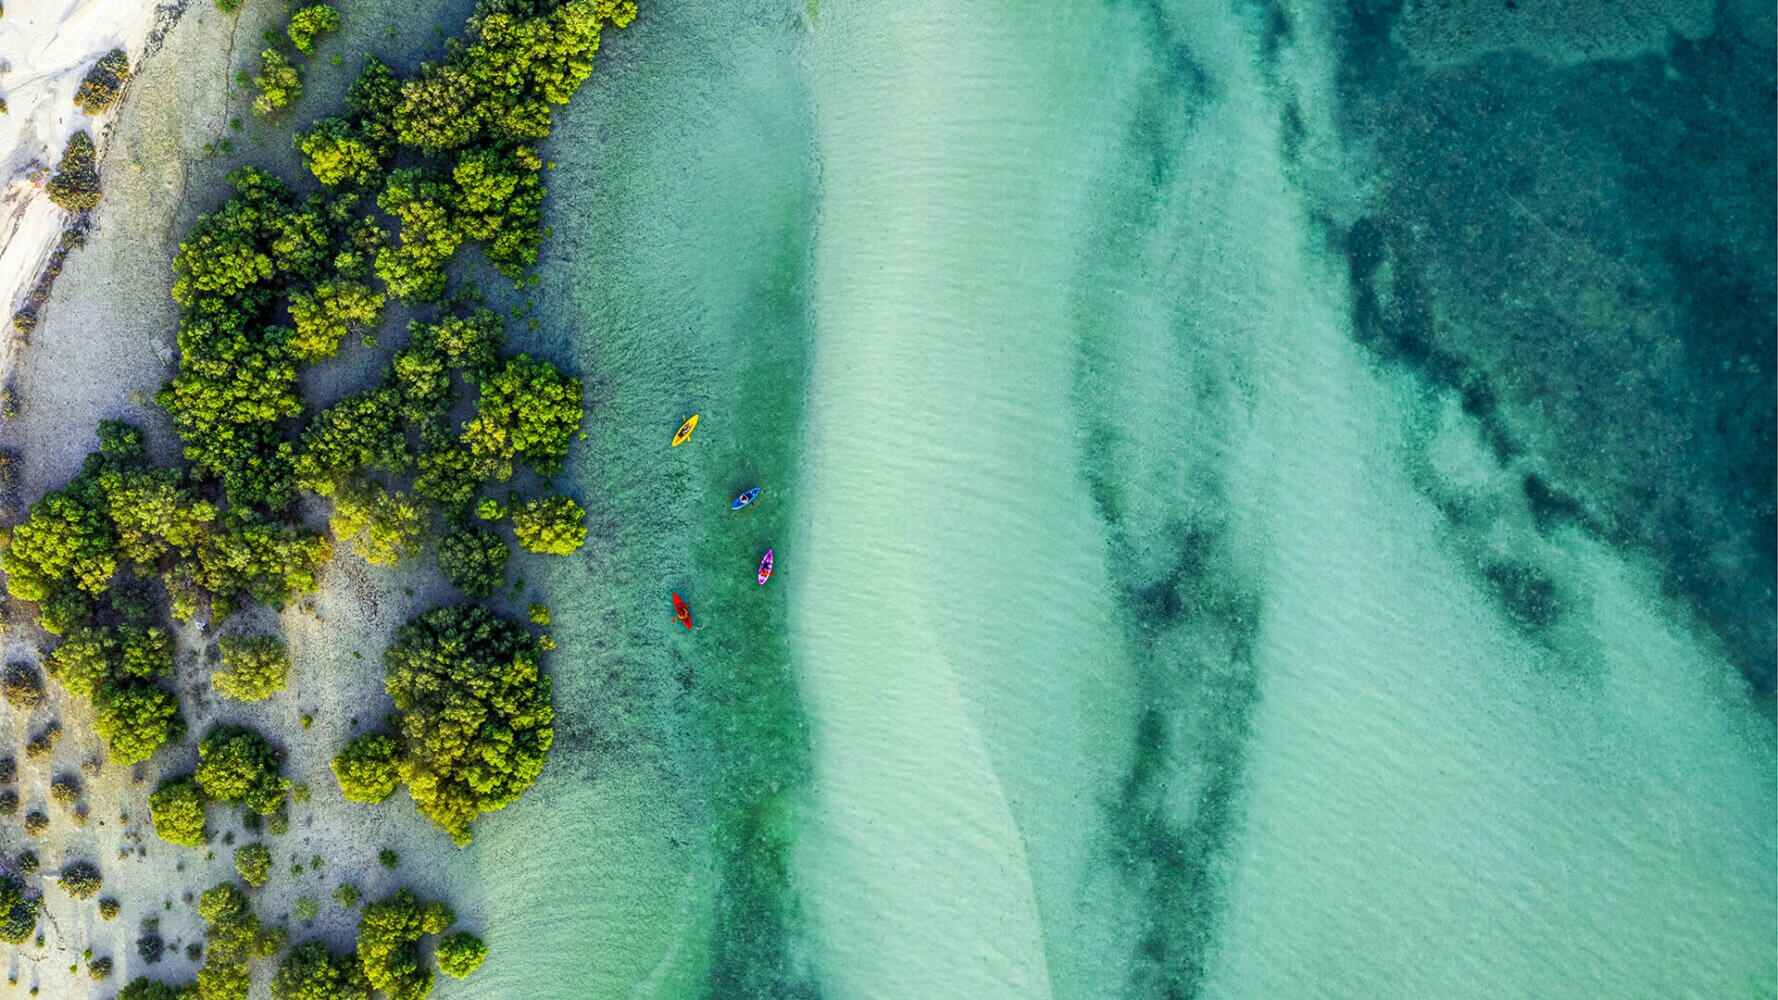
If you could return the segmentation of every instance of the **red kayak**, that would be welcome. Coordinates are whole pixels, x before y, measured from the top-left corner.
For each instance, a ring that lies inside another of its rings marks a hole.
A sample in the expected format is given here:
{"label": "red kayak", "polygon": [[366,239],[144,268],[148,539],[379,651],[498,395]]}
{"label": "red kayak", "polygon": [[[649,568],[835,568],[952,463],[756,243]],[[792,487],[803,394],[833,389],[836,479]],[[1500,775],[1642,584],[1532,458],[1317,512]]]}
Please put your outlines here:
{"label": "red kayak", "polygon": [[689,630],[693,628],[689,607],[679,594],[673,592],[672,598],[676,620]]}
{"label": "red kayak", "polygon": [[758,585],[765,585],[773,573],[773,551],[768,549],[759,563],[757,578]]}

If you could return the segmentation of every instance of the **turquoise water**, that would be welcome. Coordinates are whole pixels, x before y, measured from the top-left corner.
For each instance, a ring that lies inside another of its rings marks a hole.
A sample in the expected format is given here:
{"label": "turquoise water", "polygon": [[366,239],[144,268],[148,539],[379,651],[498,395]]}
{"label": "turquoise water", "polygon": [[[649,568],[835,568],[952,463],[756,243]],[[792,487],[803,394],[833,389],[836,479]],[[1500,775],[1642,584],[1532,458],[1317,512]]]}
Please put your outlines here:
{"label": "turquoise water", "polygon": [[[580,367],[592,390],[590,434],[569,475],[595,523],[588,549],[527,582],[557,609],[560,741],[543,783],[476,838],[493,954],[475,996],[1241,997],[1767,996],[1778,989],[1778,790],[1772,705],[1772,159],[1770,10],[1639,3],[1604,19],[1580,5],[1524,2],[1524,24],[1473,4],[1345,5],[661,4],[605,47],[599,72],[559,121],[533,346]],[[699,630],[672,623],[669,592],[690,600]],[[686,448],[665,443],[689,412],[704,420]],[[761,589],[751,567],[771,546],[779,574]],[[761,501],[735,514],[725,500],[755,484]]]}

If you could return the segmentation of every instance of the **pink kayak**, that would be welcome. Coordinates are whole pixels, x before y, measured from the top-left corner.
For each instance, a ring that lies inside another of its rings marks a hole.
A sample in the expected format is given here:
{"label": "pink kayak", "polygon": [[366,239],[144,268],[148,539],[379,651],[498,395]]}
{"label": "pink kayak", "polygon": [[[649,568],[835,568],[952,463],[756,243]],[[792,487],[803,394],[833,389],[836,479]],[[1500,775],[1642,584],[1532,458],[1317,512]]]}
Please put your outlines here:
{"label": "pink kayak", "polygon": [[758,585],[765,585],[773,573],[773,551],[768,549],[759,563],[757,578]]}

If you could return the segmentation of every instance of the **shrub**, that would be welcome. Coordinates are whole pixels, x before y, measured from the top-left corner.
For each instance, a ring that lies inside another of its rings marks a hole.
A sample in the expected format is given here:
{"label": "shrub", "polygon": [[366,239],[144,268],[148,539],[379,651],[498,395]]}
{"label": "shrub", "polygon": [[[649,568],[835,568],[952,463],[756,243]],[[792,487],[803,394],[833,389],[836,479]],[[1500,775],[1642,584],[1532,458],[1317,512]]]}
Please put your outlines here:
{"label": "shrub", "polygon": [[101,58],[87,74],[73,96],[73,101],[86,114],[96,116],[109,110],[121,98],[123,85],[131,73],[127,53],[121,49],[114,49]]}
{"label": "shrub", "polygon": [[[130,982],[118,995],[117,1000],[208,1000],[208,998],[200,998],[192,986],[174,986],[144,977],[138,977]],[[239,0],[217,0],[220,8],[224,2],[236,4]],[[224,9],[233,10],[232,6]]]}
{"label": "shrub", "polygon": [[94,732],[107,741],[109,759],[116,764],[125,765],[147,760],[161,747],[179,741],[185,734],[186,726],[179,714],[179,704],[175,695],[161,687],[143,682],[110,682],[101,688],[95,701]]}
{"label": "shrub", "polygon": [[384,848],[379,851],[378,859],[381,866],[391,870],[395,869],[399,864],[399,856],[397,852],[389,848]]}
{"label": "shrub", "polygon": [[19,874],[27,876],[36,873],[40,868],[40,860],[36,852],[28,849],[19,854],[15,862]]}
{"label": "shrub", "polygon": [[547,605],[539,603],[534,603],[528,606],[528,616],[533,623],[542,626],[548,626],[552,620],[551,612]]}
{"label": "shrub", "polygon": [[49,817],[41,811],[34,810],[26,814],[23,824],[25,831],[32,836],[39,836],[47,830],[49,825]]}
{"label": "shrub", "polygon": [[306,54],[312,53],[315,38],[321,34],[337,30],[340,16],[331,8],[323,4],[315,4],[298,9],[292,14],[287,30],[288,37],[299,52]]}
{"label": "shrub", "polygon": [[95,147],[89,134],[83,131],[71,136],[67,142],[57,172],[47,184],[46,190],[51,201],[66,211],[77,213],[87,211],[96,206],[100,199],[100,189]]}
{"label": "shrub", "polygon": [[293,948],[283,959],[271,985],[272,1000],[368,1000],[372,989],[354,955],[335,955],[322,942],[310,941]]}
{"label": "shrub", "polygon": [[219,726],[212,729],[199,746],[199,762],[195,777],[207,798],[231,804],[241,804],[263,816],[273,815],[283,806],[291,782],[279,774],[279,756],[258,733],[241,727]]}
{"label": "shrub", "polygon": [[225,697],[244,702],[263,700],[284,689],[290,664],[285,645],[277,636],[256,636],[245,638],[224,637],[219,642],[222,667],[211,675],[211,682],[216,691]]}
{"label": "shrub", "polygon": [[234,864],[243,881],[253,888],[260,888],[269,880],[272,862],[270,851],[262,844],[254,843],[237,848],[234,854]]}
{"label": "shrub", "polygon": [[26,897],[24,884],[21,879],[0,875],[0,940],[17,945],[29,939],[35,929],[39,903],[37,899]]}
{"label": "shrub", "polygon": [[480,381],[475,417],[465,424],[462,439],[474,459],[478,478],[504,480],[511,477],[514,458],[528,463],[543,478],[558,474],[567,455],[570,438],[578,428],[583,412],[580,381],[559,372],[554,365],[522,354]]}
{"label": "shrub", "polygon": [[384,733],[366,733],[352,739],[332,761],[331,766],[345,799],[353,802],[376,803],[387,799],[399,784],[398,742],[394,737]]}
{"label": "shrub", "polygon": [[361,282],[348,280],[328,280],[320,283],[311,290],[301,290],[290,293],[289,307],[295,333],[289,344],[297,360],[311,361],[333,356],[344,339],[354,328],[374,328],[381,319],[385,301],[383,296]]}
{"label": "shrub", "polygon": [[323,410],[305,429],[294,469],[298,485],[326,496],[333,495],[342,482],[370,467],[400,472],[408,463],[407,444],[401,425],[401,395],[396,389],[382,388],[349,396]]}
{"label": "shrub", "polygon": [[[200,898],[198,912],[207,925],[207,945],[206,968],[240,963],[244,972],[246,962],[255,957],[268,957],[281,948],[285,940],[279,932],[264,930],[253,913],[246,895],[234,882],[223,882],[204,892]],[[232,980],[234,976],[218,971],[217,978]]]}
{"label": "shrub", "polygon": [[69,864],[62,869],[58,878],[58,885],[72,897],[79,899],[89,898],[97,893],[102,886],[102,877],[97,867],[90,863],[82,861]]}
{"label": "shrub", "polygon": [[306,923],[314,920],[318,914],[318,903],[311,897],[300,897],[292,902],[291,917],[297,921]]}
{"label": "shrub", "polygon": [[81,782],[77,776],[70,774],[60,774],[53,778],[50,786],[51,798],[58,803],[66,807],[71,806],[78,801],[81,791]]}
{"label": "shrub", "polygon": [[0,756],[0,783],[10,783],[16,780],[17,774],[17,766],[16,759],[10,755]]}
{"label": "shrub", "polygon": [[510,552],[507,543],[492,531],[476,527],[462,526],[452,530],[438,542],[438,561],[440,569],[449,581],[466,595],[472,597],[486,597],[503,583]]}
{"label": "shrub", "polygon": [[403,889],[386,899],[368,904],[362,910],[356,947],[360,966],[373,989],[388,994],[394,1000],[425,997],[432,987],[432,974],[420,967],[417,943],[423,936],[442,932],[454,922],[454,914],[441,903],[422,904],[411,892]]}
{"label": "shrub", "polygon": [[344,909],[354,909],[361,900],[361,891],[353,884],[341,884],[334,890],[333,897],[337,904]]}
{"label": "shrub", "polygon": [[557,494],[525,501],[516,507],[512,516],[514,531],[521,547],[533,552],[560,555],[570,554],[580,548],[587,535],[582,507],[569,498]]}
{"label": "shrub", "polygon": [[254,112],[263,116],[268,116],[294,103],[302,94],[302,84],[299,72],[284,54],[275,48],[265,48],[261,54],[261,68],[254,78],[254,83],[259,92],[253,103]]}
{"label": "shrub", "polygon": [[439,969],[457,979],[466,978],[481,966],[487,954],[487,947],[479,938],[469,932],[458,932],[444,936],[437,944],[436,956]]}
{"label": "shrub", "polygon": [[115,919],[121,911],[121,904],[115,897],[105,897],[100,900],[98,909],[102,919],[107,921]]}
{"label": "shrub", "polygon": [[338,540],[351,540],[354,552],[371,565],[390,566],[418,552],[425,524],[423,509],[403,493],[391,493],[374,484],[359,482],[338,491],[329,525]]}
{"label": "shrub", "polygon": [[0,792],[0,815],[11,816],[17,813],[20,803],[18,792],[10,788]]}
{"label": "shrub", "polygon": [[156,964],[163,957],[165,950],[165,941],[156,933],[148,933],[136,941],[136,949],[145,964]]}
{"label": "shrub", "polygon": [[0,680],[0,691],[9,705],[27,712],[41,704],[44,696],[42,674],[33,664],[22,662],[15,662],[6,667],[3,680]]}
{"label": "shrub", "polygon": [[553,738],[550,679],[540,671],[535,640],[521,627],[479,606],[434,609],[405,624],[385,656],[385,685],[399,712],[402,749],[401,774],[418,809],[462,845],[471,839],[469,826],[477,815],[509,805],[537,778]]}
{"label": "shrub", "polygon": [[205,842],[205,797],[199,784],[192,775],[165,780],[149,798],[151,818],[157,835],[169,843],[185,846],[198,846]]}
{"label": "shrub", "polygon": [[26,746],[26,756],[31,759],[39,759],[52,755],[61,735],[61,727],[58,721],[52,721],[36,734],[30,738]]}
{"label": "shrub", "polygon": [[88,974],[91,979],[97,981],[109,978],[113,970],[113,963],[110,957],[98,957],[88,962]]}

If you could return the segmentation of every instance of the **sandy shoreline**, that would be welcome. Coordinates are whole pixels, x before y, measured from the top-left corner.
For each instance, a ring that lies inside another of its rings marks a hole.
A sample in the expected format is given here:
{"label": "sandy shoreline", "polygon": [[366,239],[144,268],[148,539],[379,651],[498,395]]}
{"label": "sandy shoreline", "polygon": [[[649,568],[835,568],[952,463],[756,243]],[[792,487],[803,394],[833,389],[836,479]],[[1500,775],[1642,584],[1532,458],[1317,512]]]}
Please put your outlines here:
{"label": "sandy shoreline", "polygon": [[[110,138],[115,109],[94,119],[75,105],[72,98],[86,72],[105,54],[117,48],[128,52],[134,67],[182,11],[184,3],[151,4],[145,0],[17,0],[0,19],[0,98],[5,100],[6,113],[0,116],[0,300],[8,317],[28,308],[62,233],[76,219],[49,201],[44,188],[69,136],[82,129],[92,134],[102,161]],[[14,334],[0,357],[0,384],[9,377],[20,347]]]}

